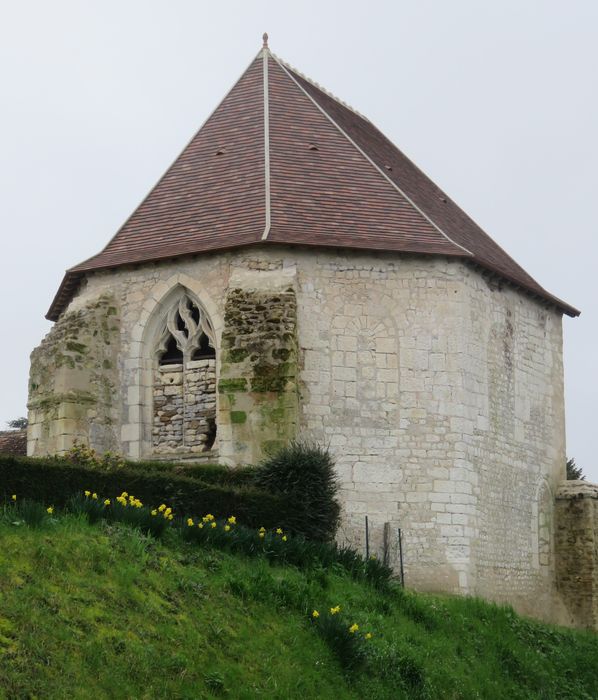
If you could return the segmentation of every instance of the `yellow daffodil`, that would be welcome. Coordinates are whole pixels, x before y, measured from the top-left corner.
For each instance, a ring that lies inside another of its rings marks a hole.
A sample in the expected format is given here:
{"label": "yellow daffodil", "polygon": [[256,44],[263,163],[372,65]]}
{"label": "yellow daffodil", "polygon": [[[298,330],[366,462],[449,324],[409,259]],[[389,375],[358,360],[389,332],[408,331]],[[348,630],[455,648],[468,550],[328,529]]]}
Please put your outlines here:
{"label": "yellow daffodil", "polygon": [[211,528],[215,528],[217,527],[217,523],[215,522],[211,522]]}
{"label": "yellow daffodil", "polygon": [[127,498],[129,494],[125,491],[124,490],[121,494],[121,498],[125,498],[125,499]]}
{"label": "yellow daffodil", "polygon": [[265,532],[259,532],[259,537],[263,539],[265,536]]}
{"label": "yellow daffodil", "polygon": [[141,508],[143,505],[141,501],[139,500],[135,500],[134,505],[137,508]]}
{"label": "yellow daffodil", "polygon": [[107,506],[109,506],[111,503],[110,499],[105,499],[104,501],[104,505]]}
{"label": "yellow daffodil", "polygon": [[95,500],[99,499],[98,498],[98,497],[97,493],[93,492],[95,493],[92,493],[91,498]]}
{"label": "yellow daffodil", "polygon": [[91,491],[87,490],[85,490],[84,493],[86,497],[90,497],[91,495]]}
{"label": "yellow daffodil", "polygon": [[17,499],[16,493],[15,495],[14,493],[11,497],[12,501],[16,501]]}
{"label": "yellow daffodil", "polygon": [[189,527],[193,527],[194,526],[194,522],[192,518],[188,518],[187,520],[187,524]]}
{"label": "yellow daffodil", "polygon": [[166,509],[166,505],[165,504],[161,504],[158,509],[159,512],[161,512],[165,510]]}
{"label": "yellow daffodil", "polygon": [[209,522],[214,521],[215,517],[211,514],[209,513],[205,516],[204,520],[207,522]]}
{"label": "yellow daffodil", "polygon": [[260,533],[264,533],[265,535],[266,529],[262,526],[259,530]]}
{"label": "yellow daffodil", "polygon": [[372,637],[373,636],[371,632],[369,632],[365,634],[365,638],[366,640],[370,640]]}
{"label": "yellow daffodil", "polygon": [[158,512],[156,509],[154,509],[151,511],[151,515],[153,516],[156,516]]}
{"label": "yellow daffodil", "polygon": [[230,531],[231,528],[229,524],[227,524],[224,526],[224,530],[227,532]]}
{"label": "yellow daffodil", "polygon": [[173,520],[173,516],[174,515],[170,514],[169,513],[168,518],[171,522]]}
{"label": "yellow daffodil", "polygon": [[169,506],[169,508],[165,508],[167,509],[164,511],[165,516],[169,516],[172,512],[172,510]]}
{"label": "yellow daffodil", "polygon": [[349,627],[349,632],[353,634],[358,631],[359,627],[358,624],[355,623]]}
{"label": "yellow daffodil", "polygon": [[278,535],[282,535],[283,534],[283,530],[281,528],[277,528],[276,530],[276,534]]}
{"label": "yellow daffodil", "polygon": [[234,516],[230,516],[228,519],[228,523],[232,525],[236,524],[236,517]]}
{"label": "yellow daffodil", "polygon": [[282,541],[286,542],[287,540],[287,536],[285,535],[283,535],[281,539],[282,539]]}
{"label": "yellow daffodil", "polygon": [[319,618],[320,614],[319,611],[314,609],[312,613],[312,618],[316,619]]}
{"label": "yellow daffodil", "polygon": [[54,510],[55,509],[51,506],[46,509],[48,514],[53,514]]}
{"label": "yellow daffodil", "polygon": [[337,606],[330,608],[330,614],[333,615],[340,613],[341,609],[341,608],[338,604]]}
{"label": "yellow daffodil", "polygon": [[205,526],[204,525],[203,522],[199,522],[198,524],[198,528],[201,529]]}

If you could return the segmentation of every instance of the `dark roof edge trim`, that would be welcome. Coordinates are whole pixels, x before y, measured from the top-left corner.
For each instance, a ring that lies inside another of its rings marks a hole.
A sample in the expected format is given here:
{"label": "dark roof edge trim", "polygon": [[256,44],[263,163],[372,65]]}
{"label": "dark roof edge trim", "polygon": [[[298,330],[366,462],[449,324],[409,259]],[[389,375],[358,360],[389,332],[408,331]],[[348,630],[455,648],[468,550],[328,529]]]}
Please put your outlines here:
{"label": "dark roof edge trim", "polygon": [[[309,247],[338,248],[338,245],[328,246],[321,244],[314,245],[306,244],[288,244],[262,240],[247,244],[235,245],[194,253],[186,252],[179,255],[164,255],[133,262],[123,263],[119,265],[107,265],[103,267],[86,270],[67,270],[61,284],[45,317],[47,320],[55,322],[66,309],[87,273],[113,269],[121,267],[142,265],[172,259],[204,254],[210,254],[245,247],[252,247],[262,245],[278,245],[294,247]],[[512,288],[548,306],[552,306],[561,312],[571,317],[578,317],[582,312],[544,290],[544,294],[540,294],[535,290],[528,288],[488,263],[475,260],[466,255],[455,254],[454,256],[444,253],[435,257],[453,257],[461,260],[482,274],[490,275],[504,281]],[[394,253],[385,249],[342,246],[345,250],[379,252],[390,254]],[[393,251],[398,255],[422,255],[422,253],[403,251]],[[424,255],[432,257],[429,253]]]}

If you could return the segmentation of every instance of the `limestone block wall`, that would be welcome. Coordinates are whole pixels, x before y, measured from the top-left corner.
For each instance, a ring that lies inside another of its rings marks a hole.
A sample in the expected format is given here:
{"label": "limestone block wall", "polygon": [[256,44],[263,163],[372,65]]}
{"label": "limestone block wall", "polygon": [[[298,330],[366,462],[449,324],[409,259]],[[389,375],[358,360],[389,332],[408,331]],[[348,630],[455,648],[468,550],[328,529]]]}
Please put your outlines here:
{"label": "limestone block wall", "polygon": [[556,494],[556,568],[558,589],[565,603],[568,617],[566,621],[573,626],[598,630],[598,485],[580,481],[565,481],[559,487]]}
{"label": "limestone block wall", "polygon": [[464,472],[471,484],[474,509],[462,526],[471,528],[471,568],[468,573],[470,589],[483,596],[510,602],[521,612],[540,615],[553,620],[563,620],[562,603],[554,590],[555,565],[554,546],[554,498],[557,486],[565,476],[565,437],[561,315],[517,293],[470,272],[466,277],[469,312],[466,317],[463,414],[459,422],[464,434],[462,452]]}
{"label": "limestone block wall", "polygon": [[[72,302],[67,314],[93,305],[108,292],[114,295],[121,314],[114,427],[121,452],[132,458],[155,456],[155,360],[153,354],[158,321],[178,287],[189,291],[207,313],[214,332],[217,437],[209,457],[234,466],[258,460],[271,440],[282,442],[296,434],[329,446],[336,458],[344,511],[340,538],[363,548],[365,514],[369,519],[372,551],[381,553],[384,524],[389,522],[392,543],[397,528],[402,527],[407,584],[421,589],[466,593],[512,602],[521,611],[560,620],[564,611],[555,587],[554,493],[565,472],[561,315],[512,289],[487,281],[481,273],[451,259],[344,251],[268,247],[228,252],[93,274]],[[262,382],[272,379],[278,383],[274,392]]]}
{"label": "limestone block wall", "polygon": [[[111,397],[114,414],[112,426],[118,451],[130,458],[190,458],[236,465],[256,461],[268,450],[287,441],[296,434],[298,409],[295,262],[279,253],[263,257],[241,251],[96,273],[86,281],[52,331],[57,346],[64,346],[58,330],[72,314],[84,314],[108,294],[118,303],[120,318],[114,365],[114,385]],[[173,372],[159,370],[155,352],[157,339],[163,336],[162,320],[178,290],[187,290],[209,317],[215,340],[216,359],[205,376],[202,360],[187,362],[184,378],[175,379]],[[240,294],[251,307],[251,321],[242,328],[243,319],[234,313]],[[234,380],[239,372],[246,375],[248,391],[237,391],[227,380]],[[46,436],[40,439],[36,454],[45,454],[54,448]],[[251,352],[240,351],[238,338],[252,341]],[[213,415],[216,423],[216,438],[211,450],[204,449],[209,437],[213,438]],[[86,379],[81,379],[86,392],[79,403],[94,390]],[[175,448],[180,435],[184,433],[185,449]],[[115,449],[111,444],[96,442],[99,449]],[[89,431],[84,427],[75,434],[83,437]],[[225,381],[217,392],[221,372]],[[177,394],[187,397],[178,403]]]}
{"label": "limestone block wall", "polygon": [[119,432],[120,407],[118,397],[119,380],[117,367],[120,347],[120,323],[118,303],[108,289],[97,295],[65,313],[38,347],[32,352],[29,385],[29,398],[28,455],[35,456],[62,453],[70,448],[75,440],[101,451],[120,449]]}
{"label": "limestone block wall", "polygon": [[303,358],[301,420],[306,433],[332,448],[337,458],[344,510],[342,538],[363,547],[365,514],[369,518],[371,546],[381,553],[384,522],[402,530],[407,584],[421,589],[468,593],[513,603],[520,611],[561,620],[563,607],[554,589],[553,489],[563,476],[565,463],[561,315],[510,289],[487,283],[482,275],[461,263],[442,259],[322,254],[299,262],[299,349]]}

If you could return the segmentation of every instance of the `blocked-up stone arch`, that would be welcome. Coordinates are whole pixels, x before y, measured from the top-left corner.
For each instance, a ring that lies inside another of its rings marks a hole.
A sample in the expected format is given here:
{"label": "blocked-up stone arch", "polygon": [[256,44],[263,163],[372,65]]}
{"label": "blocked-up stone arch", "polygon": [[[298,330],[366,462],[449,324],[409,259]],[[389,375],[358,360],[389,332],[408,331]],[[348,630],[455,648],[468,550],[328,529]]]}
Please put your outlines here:
{"label": "blocked-up stone arch", "polygon": [[[127,369],[129,390],[128,397],[129,420],[123,440],[131,439],[128,451],[133,458],[160,455],[196,454],[205,451],[205,441],[199,441],[197,417],[194,412],[195,398],[207,393],[213,396],[209,409],[211,424],[209,432],[215,432],[216,398],[215,389],[218,371],[218,351],[222,329],[221,313],[201,281],[183,274],[176,274],[166,281],[157,283],[148,299],[143,306],[137,323],[131,333],[131,358]],[[178,335],[176,342],[183,356],[180,367],[159,364],[169,339],[169,334]],[[213,360],[194,359],[193,352],[202,334],[207,337],[215,356]],[[168,416],[178,424],[180,415],[181,429],[170,433],[171,440],[163,440],[164,436],[157,429]],[[176,328],[176,315],[186,317],[183,331]],[[174,400],[163,401],[166,395],[176,397],[179,390],[182,396],[181,406]],[[157,387],[161,384],[165,386],[162,395]],[[191,315],[192,309],[199,317],[194,320]],[[162,403],[158,409],[155,403]]]}
{"label": "blocked-up stone arch", "polygon": [[[343,347],[354,347],[354,354],[349,350],[344,352],[344,363],[349,372],[355,367],[354,375],[355,379],[354,394],[360,420],[365,418],[371,427],[387,428],[395,423],[395,414],[398,409],[399,379],[399,349],[394,327],[388,320],[369,316],[361,316],[351,319],[344,330],[342,341]],[[353,387],[346,381],[347,396],[353,395]]]}

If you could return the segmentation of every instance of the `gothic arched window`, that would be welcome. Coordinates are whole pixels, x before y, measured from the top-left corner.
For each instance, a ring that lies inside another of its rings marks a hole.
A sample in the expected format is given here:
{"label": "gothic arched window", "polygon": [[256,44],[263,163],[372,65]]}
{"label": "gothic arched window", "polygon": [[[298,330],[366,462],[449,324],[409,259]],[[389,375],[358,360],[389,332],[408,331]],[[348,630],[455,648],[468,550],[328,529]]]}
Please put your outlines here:
{"label": "gothic arched window", "polygon": [[213,330],[205,312],[188,294],[182,293],[168,309],[163,321],[155,351],[156,362],[153,389],[153,413],[152,442],[154,452],[161,454],[174,454],[199,453],[212,449],[216,436],[216,362]]}

